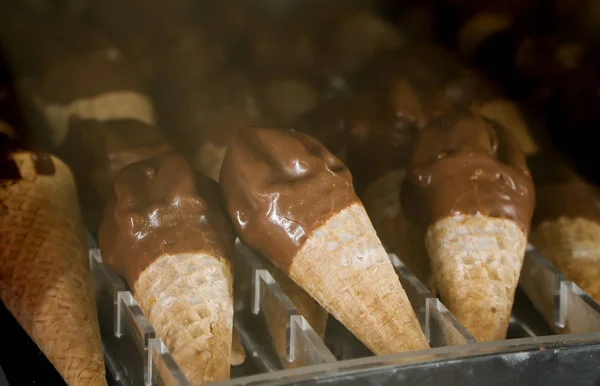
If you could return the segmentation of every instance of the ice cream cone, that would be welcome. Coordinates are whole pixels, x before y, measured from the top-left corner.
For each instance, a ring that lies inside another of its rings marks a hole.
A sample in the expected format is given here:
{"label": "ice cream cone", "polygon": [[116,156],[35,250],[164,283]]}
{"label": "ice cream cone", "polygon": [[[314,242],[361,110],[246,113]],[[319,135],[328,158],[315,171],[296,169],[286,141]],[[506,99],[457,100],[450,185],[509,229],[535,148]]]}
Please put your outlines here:
{"label": "ice cream cone", "polygon": [[[0,298],[24,329],[58,371],[68,385],[106,385],[102,348],[89,270],[86,261],[86,249],[74,182],[68,167],[57,158],[47,158],[28,152],[11,153],[22,178],[12,181],[3,180],[0,189],[0,200],[2,204],[0,215]],[[40,173],[36,168],[36,159],[39,163],[43,157],[48,173]]]}
{"label": "ice cream cone", "polygon": [[203,384],[229,378],[232,347],[233,309],[233,276],[229,258],[232,252],[233,242],[230,226],[219,207],[218,186],[208,178],[200,175],[194,180],[191,168],[180,155],[169,153],[126,166],[114,180],[114,200],[106,208],[100,229],[99,240],[105,263],[125,277],[142,310],[191,384]]}
{"label": "ice cream cone", "polygon": [[390,252],[395,253],[414,275],[433,292],[435,292],[435,283],[424,241],[424,232],[417,226],[408,220],[401,209],[400,195],[402,184],[406,174],[405,170],[395,170],[385,174],[367,186],[361,198],[365,208],[381,241],[386,245]]}
{"label": "ice cream cone", "polygon": [[427,348],[428,345],[411,306],[387,255],[372,226],[364,209],[360,203],[355,203],[335,214],[314,232],[294,258],[289,270],[289,276],[377,355],[409,351]]}
{"label": "ice cream cone", "polygon": [[134,286],[134,296],[138,301],[142,310],[148,317],[157,334],[163,341],[191,384],[202,384],[229,378],[231,348],[232,342],[233,294],[230,263],[225,260],[208,254],[163,255],[149,266],[140,276]]}
{"label": "ice cream cone", "polygon": [[247,245],[275,264],[324,308],[342,323],[377,355],[428,348],[427,341],[385,250],[353,188],[351,175],[346,167],[315,139],[294,130],[246,129],[239,132],[229,145],[221,172],[221,187],[229,213],[240,239]]}
{"label": "ice cream cone", "polygon": [[581,217],[570,217],[564,216],[556,219],[550,219],[541,223],[532,231],[530,239],[532,244],[561,271],[565,274],[567,278],[578,285],[596,301],[600,302],[600,283],[598,279],[600,275],[600,224],[593,220]]}
{"label": "ice cream cone", "polygon": [[527,236],[514,221],[480,215],[455,215],[437,221],[428,228],[425,240],[439,292],[445,305],[479,342],[505,339],[517,284],[526,246]]}

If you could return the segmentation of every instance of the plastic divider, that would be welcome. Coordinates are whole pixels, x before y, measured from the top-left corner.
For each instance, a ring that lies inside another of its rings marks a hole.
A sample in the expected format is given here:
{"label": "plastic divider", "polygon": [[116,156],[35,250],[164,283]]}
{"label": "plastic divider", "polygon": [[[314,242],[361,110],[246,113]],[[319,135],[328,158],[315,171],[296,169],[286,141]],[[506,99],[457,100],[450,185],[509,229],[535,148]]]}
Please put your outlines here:
{"label": "plastic divider", "polygon": [[[236,280],[240,275],[242,281],[252,278],[251,282],[237,290],[251,290],[251,313],[261,320],[266,326],[280,363],[284,369],[325,363],[335,361],[335,358],[307,321],[297,313],[297,309],[286,294],[281,289],[269,271],[269,266],[261,261],[257,255],[237,240],[236,245]],[[259,345],[255,342],[244,342],[244,339],[251,339],[249,335],[244,336],[240,335],[245,347],[248,343],[255,347]],[[243,315],[243,310],[238,310]]]}
{"label": "plastic divider", "polygon": [[[180,370],[166,348],[155,336],[155,331],[135,300],[122,279],[106,267],[102,262],[100,251],[96,249],[90,249],[89,253],[90,267],[92,275],[100,326],[107,366],[119,383],[123,385],[144,385],[148,386],[159,385],[188,385]],[[157,374],[162,369],[166,372]]]}
{"label": "plastic divider", "polygon": [[[286,368],[294,368],[338,363],[332,353],[290,301],[260,258],[238,241],[236,245],[236,280],[241,277],[246,293],[237,294],[235,327],[239,333],[249,358],[255,361],[259,370],[267,373]],[[121,385],[176,385],[187,386],[188,382],[161,340],[156,338],[154,330],[122,280],[103,264],[99,250],[92,249],[89,256],[108,368]],[[557,333],[583,333],[600,330],[600,307],[576,285],[568,280],[541,255],[529,246],[526,255],[519,285]],[[395,255],[389,254],[390,258],[417,316],[432,347],[452,346],[475,343],[474,339],[437,298],[432,297],[430,292],[402,263]],[[537,340],[535,334],[526,324],[513,317],[510,323],[516,335]],[[270,337],[273,342],[282,342],[273,353],[263,342]],[[263,325],[263,330],[257,329],[259,320]]]}
{"label": "plastic divider", "polygon": [[458,321],[437,298],[432,297],[431,293],[423,283],[415,276],[414,276],[395,254],[388,254],[403,287],[414,309],[423,330],[431,346],[436,347],[449,346],[476,342],[475,338]]}
{"label": "plastic divider", "polygon": [[288,358],[289,362],[293,363],[297,366],[304,366],[334,362],[336,359],[313,329],[302,315],[292,315],[290,318],[290,350]]}
{"label": "plastic divider", "polygon": [[148,340],[148,349],[149,353],[147,361],[147,370],[146,385],[169,386],[188,386],[189,383],[183,373],[177,365],[164,344],[160,339],[153,338]]}
{"label": "plastic divider", "polygon": [[536,309],[553,329],[565,327],[564,314],[560,312],[561,292],[560,286],[564,279],[564,275],[557,270],[554,266],[532,247],[528,245],[525,255],[520,277],[519,284]]}
{"label": "plastic divider", "polygon": [[565,321],[565,326],[561,332],[564,333],[574,333],[595,332],[600,331],[600,306],[576,284],[570,281],[562,281],[560,294],[561,292],[560,312],[561,316]]}
{"label": "plastic divider", "polygon": [[389,253],[388,255],[400,280],[402,286],[405,291],[410,302],[417,316],[423,330],[426,331],[426,319],[427,305],[426,300],[432,297],[432,295],[428,288],[413,274],[410,271],[395,254]]}
{"label": "plastic divider", "polygon": [[600,306],[574,283],[567,280],[563,274],[529,244],[524,261],[519,284],[534,306],[547,322],[555,333],[580,333],[600,331]]}
{"label": "plastic divider", "polygon": [[509,339],[512,338],[521,338],[534,337],[538,336],[528,325],[518,318],[511,316],[509,323],[508,331],[507,335]]}
{"label": "plastic divider", "polygon": [[450,346],[471,343],[476,343],[475,339],[467,330],[447,309],[437,298],[426,298],[426,325],[425,334],[429,342],[431,347],[437,347]]}

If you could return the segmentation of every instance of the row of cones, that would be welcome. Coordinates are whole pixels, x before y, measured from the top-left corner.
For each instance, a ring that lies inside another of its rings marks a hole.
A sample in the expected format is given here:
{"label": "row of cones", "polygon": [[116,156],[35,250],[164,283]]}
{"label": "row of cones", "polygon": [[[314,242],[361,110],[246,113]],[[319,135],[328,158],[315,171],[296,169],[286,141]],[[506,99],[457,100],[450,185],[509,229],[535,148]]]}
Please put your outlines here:
{"label": "row of cones", "polygon": [[[283,271],[333,315],[340,320],[374,352],[380,354],[426,348],[427,344],[405,295],[364,210],[359,203],[352,203],[329,215],[321,225],[293,256],[293,263]],[[430,255],[426,259],[417,258],[416,265],[407,264],[422,278],[432,268],[436,280],[425,280],[430,287],[438,286],[447,305],[479,340],[493,340],[503,338],[526,242],[526,233],[509,220],[477,216],[452,216],[437,222],[424,233],[409,227],[398,236],[398,248],[415,244],[402,241],[420,237],[424,242],[419,251],[400,253],[401,257]],[[177,285],[178,272],[201,269],[214,260],[206,256],[193,256],[191,264],[187,256],[162,256],[153,265],[157,270],[147,269],[143,277],[130,284],[142,307],[161,335],[168,336],[170,332],[184,325],[183,335],[169,336],[165,341],[182,367],[190,369],[190,378],[199,382],[211,380],[207,373],[212,373],[219,378],[226,377],[223,363],[228,364],[229,350],[222,348],[228,345],[230,330],[225,329],[219,335],[223,342],[212,348],[211,343],[219,341],[206,338],[206,334],[188,333],[194,321],[201,324],[210,320],[200,316],[206,311],[188,303],[183,309],[156,309],[156,299],[162,297],[182,298],[189,287]],[[587,251],[594,242],[596,233],[584,233],[581,229],[592,230],[593,224],[577,219],[571,222],[561,220],[558,231],[550,226],[540,227],[549,231],[535,243],[541,246],[561,238],[573,243],[582,241]],[[220,293],[227,293],[227,264],[214,269],[223,271]],[[168,288],[153,288],[163,277],[173,277],[173,286]],[[215,162],[220,165],[225,149],[218,149]],[[211,362],[219,362],[219,370],[212,371]],[[204,359],[206,347],[210,348],[210,360]],[[400,185],[403,177],[394,176],[394,183]],[[198,344],[190,349],[185,343],[192,341]],[[339,265],[339,257],[346,258],[346,264]],[[204,155],[211,157],[211,149],[204,151]],[[560,248],[551,247],[548,256]],[[551,258],[556,262],[562,261],[560,256]],[[342,238],[342,234],[353,235],[348,239]],[[401,224],[407,224],[407,220],[401,219]],[[368,209],[371,203],[364,202]]]}

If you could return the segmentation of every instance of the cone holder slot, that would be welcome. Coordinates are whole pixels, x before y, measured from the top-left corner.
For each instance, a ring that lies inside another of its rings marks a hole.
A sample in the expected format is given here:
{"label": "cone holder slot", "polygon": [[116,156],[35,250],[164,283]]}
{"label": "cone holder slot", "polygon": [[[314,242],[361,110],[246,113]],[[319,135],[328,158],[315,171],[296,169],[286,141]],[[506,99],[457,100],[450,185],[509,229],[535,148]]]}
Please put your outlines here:
{"label": "cone holder slot", "polygon": [[[555,333],[564,334],[542,337],[514,310],[509,329],[509,336],[517,339],[479,344],[445,307],[393,254],[388,255],[433,349],[385,356],[372,356],[352,334],[335,326],[342,333],[323,342],[274,279],[271,265],[237,241],[235,263],[236,316],[234,325],[246,350],[246,364],[251,370],[241,372],[242,376],[216,384],[224,386],[243,385],[321,384],[362,384],[392,379],[396,382],[409,380],[406,384],[436,384],[426,381],[435,379],[440,382],[451,379],[460,384],[472,382],[480,376],[491,385],[501,384],[502,375],[488,380],[490,370],[509,364],[506,374],[534,369],[540,375],[539,363],[554,363],[556,358],[566,357],[566,364],[600,361],[600,331],[600,312],[600,307],[575,284],[567,280],[543,257],[532,248],[527,250],[520,282],[520,287]],[[121,279],[104,266],[98,249],[91,249],[90,259],[108,368],[120,385],[189,385],[161,339],[155,338],[155,332]],[[337,360],[330,350],[330,346],[337,355]],[[594,367],[600,376],[600,368]],[[569,371],[576,375],[577,369]],[[552,381],[563,379],[557,376]]]}
{"label": "cone holder slot", "polygon": [[[137,385],[188,385],[177,365],[160,340],[155,338],[155,331],[143,313],[122,279],[106,267],[102,262],[100,251],[96,249],[90,249],[89,254],[99,318],[100,329],[102,334],[103,345],[109,370],[119,384],[132,386]],[[169,380],[183,380],[178,383],[168,383],[163,381],[163,377]]]}
{"label": "cone holder slot", "polygon": [[433,297],[427,288],[400,260],[395,254],[388,254],[388,255],[412,306],[431,347],[436,347],[449,346],[476,342],[475,338],[466,330],[437,298]]}
{"label": "cone holder slot", "polygon": [[567,280],[563,274],[531,246],[528,246],[526,253],[520,278],[519,285],[554,332],[558,334],[600,331],[600,306],[574,283]]}
{"label": "cone holder slot", "polygon": [[147,370],[146,385],[171,386],[187,385],[188,383],[183,373],[177,365],[164,344],[160,339],[152,338],[148,342]]}
{"label": "cone holder slot", "polygon": [[[251,303],[251,314],[262,322],[265,326],[282,369],[333,362],[335,358],[304,317],[298,314],[297,309],[275,280],[268,269],[275,269],[263,260],[237,240],[236,245],[236,283],[239,276],[242,283],[243,277],[252,279],[250,285]],[[248,318],[248,311],[244,312],[242,301],[242,309],[236,309],[237,313]],[[246,345],[249,335],[241,336],[243,345]],[[244,288],[236,288],[238,294],[243,295]]]}

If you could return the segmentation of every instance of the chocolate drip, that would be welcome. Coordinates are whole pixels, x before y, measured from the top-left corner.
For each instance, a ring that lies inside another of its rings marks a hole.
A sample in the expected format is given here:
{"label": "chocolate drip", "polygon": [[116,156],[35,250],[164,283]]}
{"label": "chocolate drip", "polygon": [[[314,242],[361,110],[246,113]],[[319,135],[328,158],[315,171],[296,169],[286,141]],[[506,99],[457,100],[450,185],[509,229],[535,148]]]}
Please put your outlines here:
{"label": "chocolate drip", "polygon": [[207,177],[198,176],[198,187],[194,183],[193,172],[182,157],[173,153],[170,153],[127,166],[116,177],[114,181],[115,197],[106,207],[100,229],[99,240],[105,263],[125,277],[130,286],[134,286],[140,274],[157,259],[163,256],[187,253],[203,253],[220,258],[229,259],[233,246],[233,237],[229,223],[221,208],[218,186]]}

